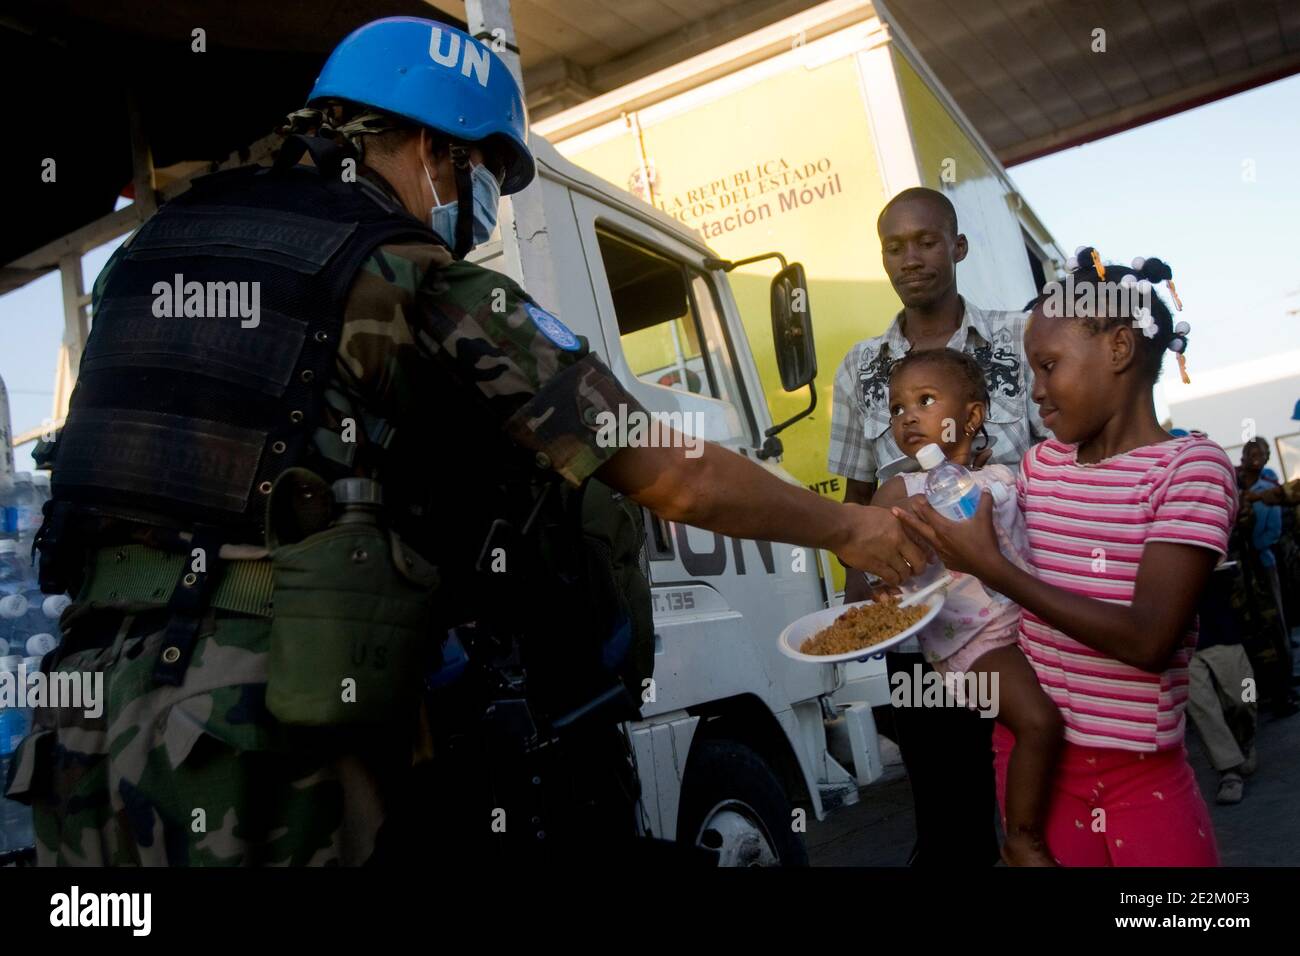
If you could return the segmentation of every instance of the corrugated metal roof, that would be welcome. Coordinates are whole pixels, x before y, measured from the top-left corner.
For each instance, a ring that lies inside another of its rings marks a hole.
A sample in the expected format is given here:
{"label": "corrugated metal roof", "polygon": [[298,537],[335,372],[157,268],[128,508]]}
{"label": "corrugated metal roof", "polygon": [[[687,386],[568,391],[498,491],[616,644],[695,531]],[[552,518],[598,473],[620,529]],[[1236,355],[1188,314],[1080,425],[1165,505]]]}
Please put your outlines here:
{"label": "corrugated metal roof", "polygon": [[[1300,71],[1300,0],[880,0],[876,11],[911,42],[990,146],[1008,164],[1108,135]],[[512,0],[533,117],[541,118],[817,4],[787,0]],[[432,0],[437,7],[464,16],[461,0]]]}
{"label": "corrugated metal roof", "polygon": [[1097,138],[1300,71],[1300,2],[1293,0],[919,0],[884,0],[885,15],[911,42],[1004,163],[1012,163]]}

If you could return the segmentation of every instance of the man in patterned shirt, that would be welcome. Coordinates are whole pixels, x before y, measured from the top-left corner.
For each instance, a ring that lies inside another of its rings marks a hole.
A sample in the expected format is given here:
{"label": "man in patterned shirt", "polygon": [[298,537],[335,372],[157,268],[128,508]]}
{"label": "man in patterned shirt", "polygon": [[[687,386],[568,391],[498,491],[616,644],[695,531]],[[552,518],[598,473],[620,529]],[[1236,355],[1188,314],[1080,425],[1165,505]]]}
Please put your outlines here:
{"label": "man in patterned shirt", "polygon": [[[835,375],[828,469],[846,478],[845,503],[869,504],[880,482],[906,459],[891,436],[887,381],[893,364],[912,350],[951,348],[972,355],[983,370],[990,397],[984,443],[977,439],[977,463],[995,462],[1017,467],[1024,452],[1047,434],[1031,396],[1031,374],[1022,350],[1028,312],[986,311],[959,296],[955,268],[968,254],[967,238],[959,232],[955,208],[944,194],[920,186],[901,192],[886,205],[877,222],[885,270],[904,307],[884,333],[855,344]],[[913,788],[918,836],[912,859],[913,865],[984,864],[998,860],[992,766],[990,754],[992,723],[963,708],[899,708],[894,709],[900,746]],[[919,669],[927,669],[914,638],[886,656],[891,678],[901,671],[910,681]],[[864,575],[850,569],[846,580],[845,603],[869,598],[871,589]]]}

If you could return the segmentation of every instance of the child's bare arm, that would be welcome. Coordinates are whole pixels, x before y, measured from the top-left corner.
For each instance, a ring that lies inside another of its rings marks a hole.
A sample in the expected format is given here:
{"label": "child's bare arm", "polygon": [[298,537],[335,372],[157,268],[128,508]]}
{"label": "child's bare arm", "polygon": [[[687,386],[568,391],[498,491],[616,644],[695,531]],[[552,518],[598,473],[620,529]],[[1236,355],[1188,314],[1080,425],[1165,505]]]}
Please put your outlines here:
{"label": "child's bare arm", "polygon": [[995,689],[998,721],[1006,726],[1016,739],[1007,767],[1005,805],[1007,842],[1003,849],[1003,858],[1013,864],[1051,865],[1052,859],[1046,848],[1045,827],[1051,801],[1053,772],[1063,741],[1063,721],[1056,707],[1041,687],[1033,670],[1021,652],[1014,645],[999,647],[980,656],[973,666],[976,672],[996,675]]}
{"label": "child's bare arm", "polygon": [[901,506],[907,499],[906,485],[901,476],[895,476],[888,479],[876,489],[870,501],[871,505],[880,507]]}
{"label": "child's bare arm", "polygon": [[1162,670],[1188,628],[1200,594],[1219,556],[1209,548],[1166,542],[1152,542],[1145,547],[1136,580],[1132,604],[1125,606],[1088,598],[1045,583],[1007,560],[998,550],[991,520],[991,502],[983,501],[975,518],[965,522],[949,521],[920,500],[913,505],[924,521],[897,508],[895,513],[930,543],[948,568],[971,573],[1030,612],[1084,644],[1117,659],[1152,673]]}
{"label": "child's bare arm", "polygon": [[1145,547],[1138,571],[1132,603],[1127,606],[1092,599],[1049,585],[1009,563],[986,582],[1054,627],[1094,649],[1149,672],[1162,671],[1190,625],[1198,599],[1219,556],[1203,547],[1166,542],[1152,542]]}

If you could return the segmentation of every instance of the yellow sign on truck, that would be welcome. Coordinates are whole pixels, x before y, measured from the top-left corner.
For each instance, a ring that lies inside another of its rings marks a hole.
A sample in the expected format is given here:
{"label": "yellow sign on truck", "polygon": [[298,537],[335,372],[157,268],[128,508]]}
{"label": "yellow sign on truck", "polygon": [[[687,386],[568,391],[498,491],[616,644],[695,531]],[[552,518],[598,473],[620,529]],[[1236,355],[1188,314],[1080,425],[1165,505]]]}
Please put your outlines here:
{"label": "yellow sign on truck", "polygon": [[[958,288],[985,309],[1019,308],[1063,263],[1064,256],[1016,191],[1005,171],[878,3],[834,0],[534,124],[568,159],[651,203],[693,230],[725,259],[737,260],[772,250],[805,264],[819,365],[815,411],[782,433],[785,467],[816,493],[842,498],[844,481],[826,469],[834,373],[853,344],[883,331],[901,308],[883,269],[875,220],[888,197],[919,184],[942,190],[952,198],[972,252],[958,268]],[[635,373],[671,387],[697,392],[708,385],[693,365],[695,333],[683,324],[670,342],[623,342]],[[738,267],[730,276],[749,336],[758,344],[769,340],[770,261]],[[807,393],[782,391],[772,348],[753,349],[774,422],[794,417],[808,405]]]}

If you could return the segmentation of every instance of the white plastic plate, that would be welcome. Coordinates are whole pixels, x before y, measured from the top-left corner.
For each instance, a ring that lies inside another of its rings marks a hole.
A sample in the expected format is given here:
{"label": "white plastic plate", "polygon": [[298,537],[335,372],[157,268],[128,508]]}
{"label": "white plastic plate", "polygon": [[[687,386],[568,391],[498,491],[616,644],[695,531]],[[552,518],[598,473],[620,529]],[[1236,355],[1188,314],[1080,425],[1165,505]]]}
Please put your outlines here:
{"label": "white plastic plate", "polygon": [[931,595],[919,605],[926,608],[926,612],[919,621],[890,638],[859,650],[833,655],[811,655],[802,653],[799,649],[808,638],[831,624],[850,608],[875,603],[868,601],[831,607],[801,617],[784,629],[777,640],[781,652],[792,659],[808,663],[823,664],[867,659],[899,644],[926,626],[938,613],[945,601],[945,594],[941,591]]}

